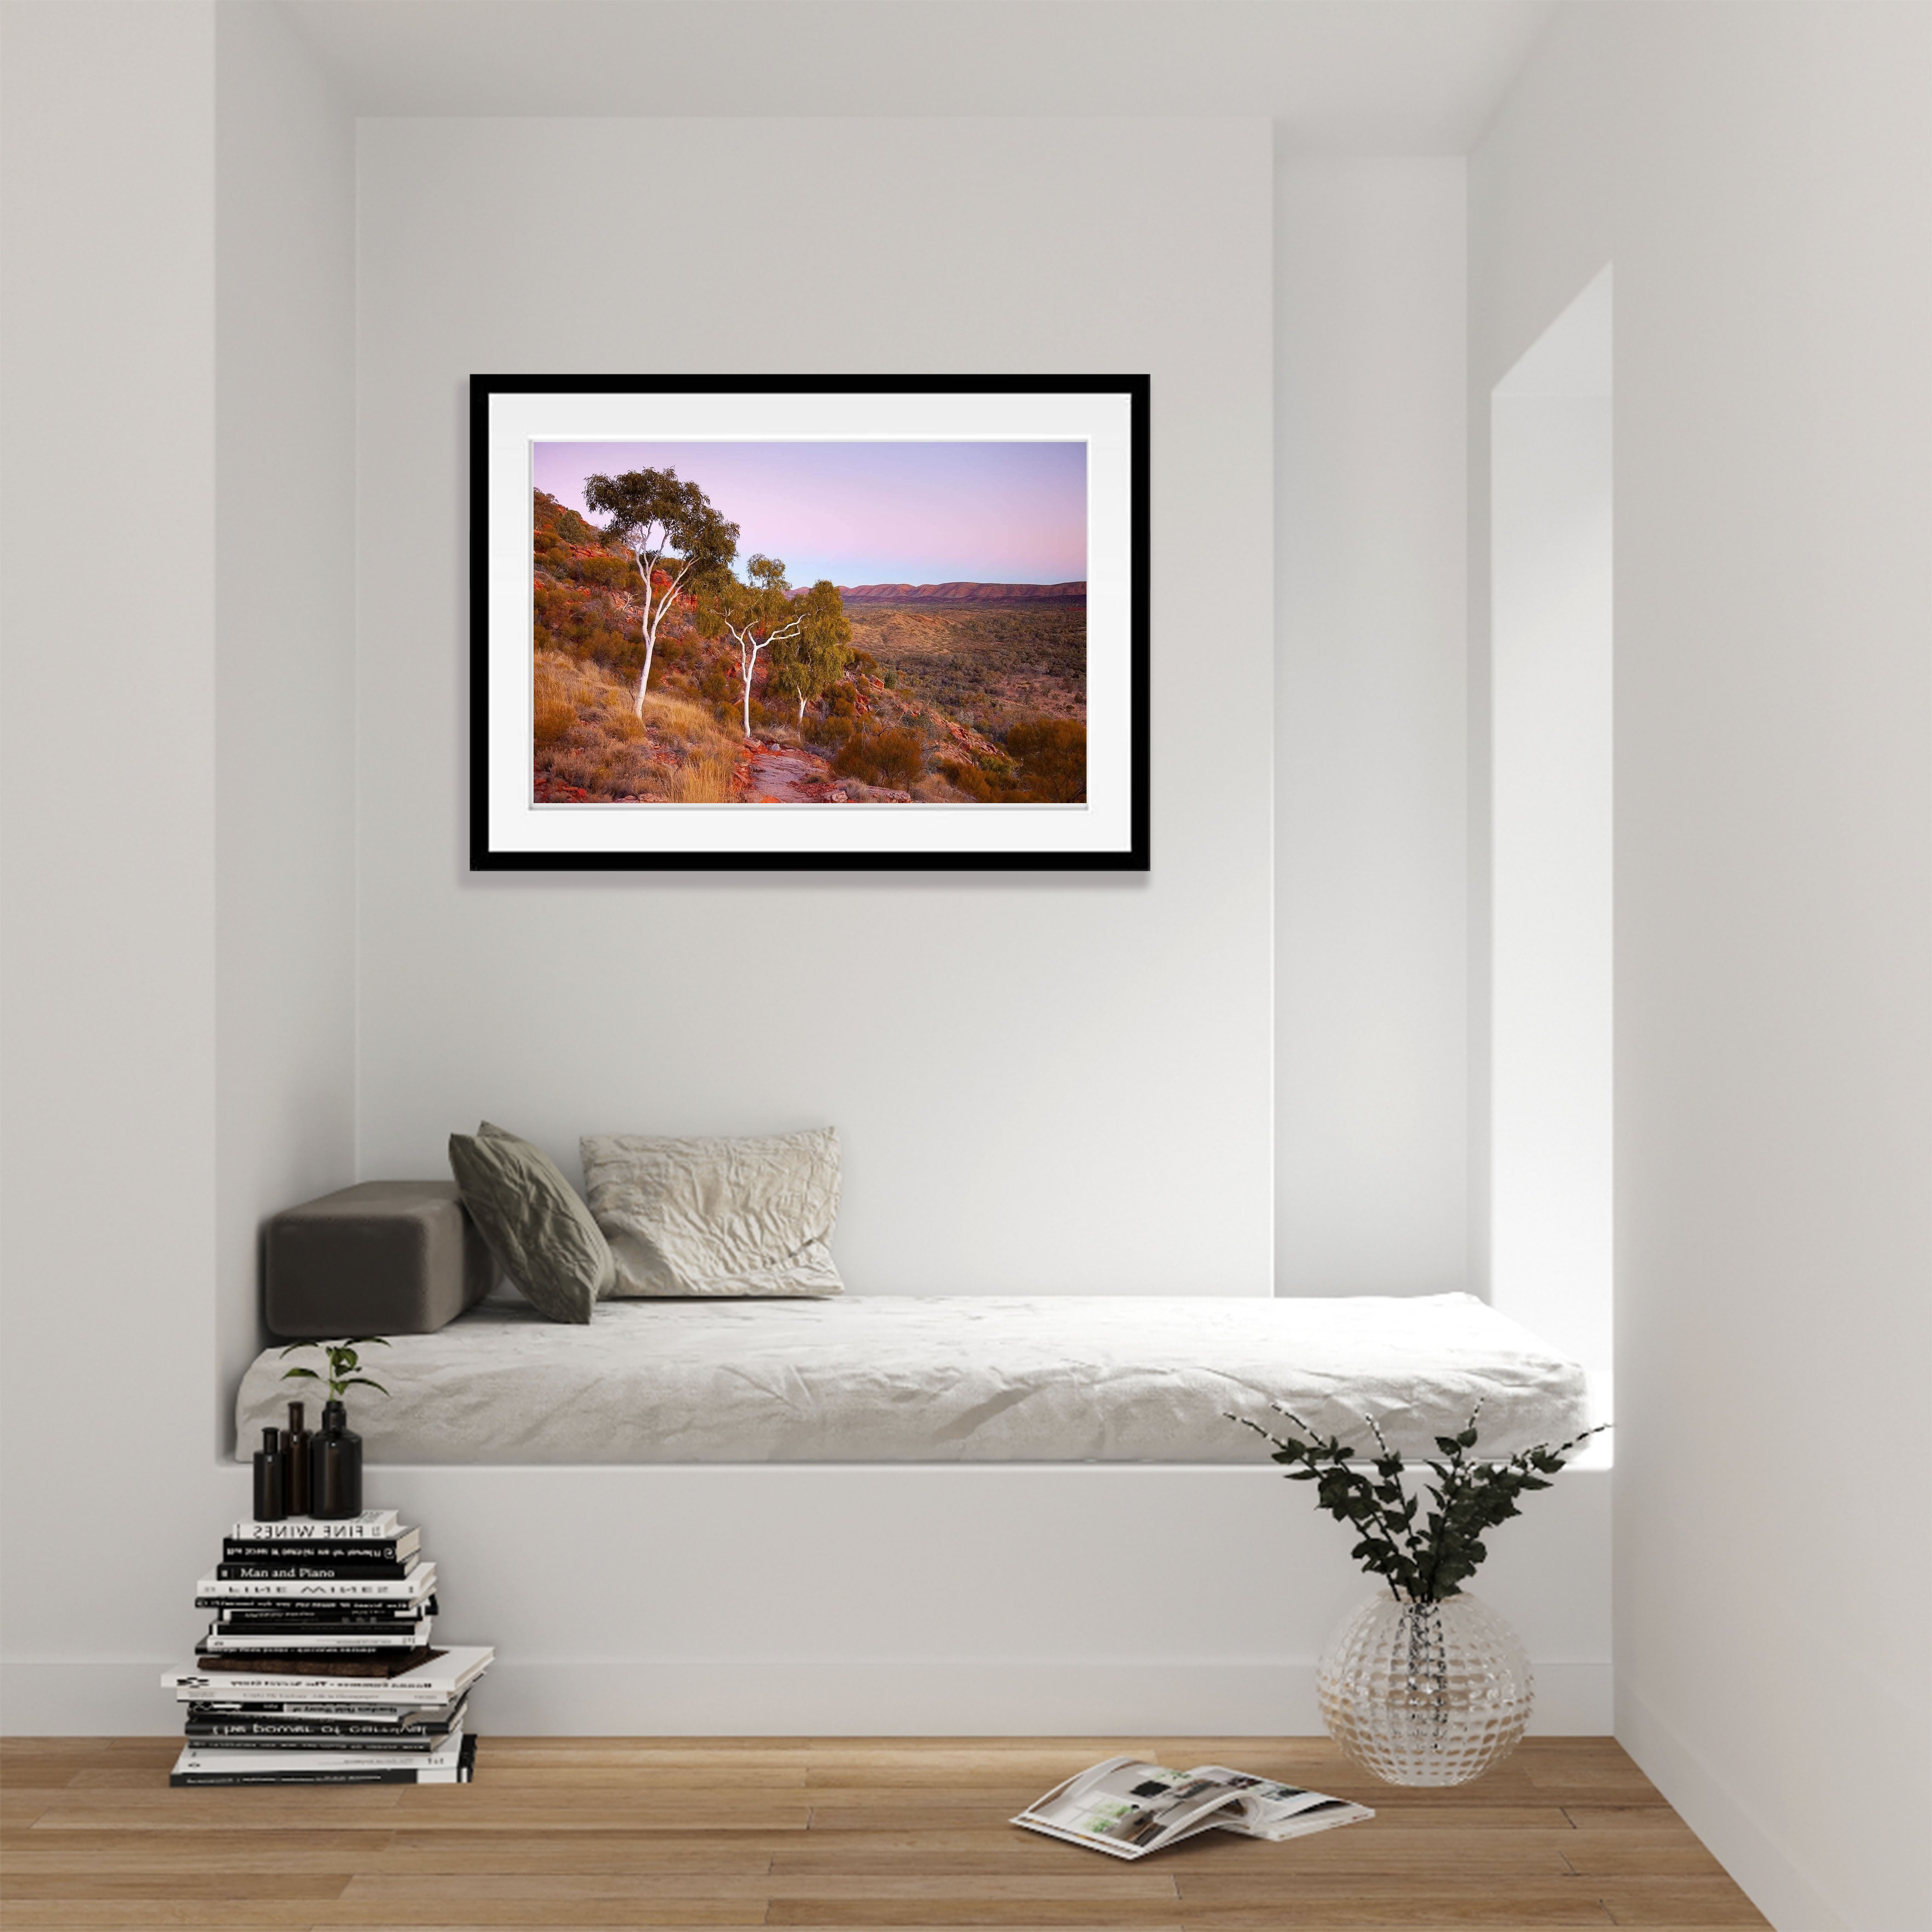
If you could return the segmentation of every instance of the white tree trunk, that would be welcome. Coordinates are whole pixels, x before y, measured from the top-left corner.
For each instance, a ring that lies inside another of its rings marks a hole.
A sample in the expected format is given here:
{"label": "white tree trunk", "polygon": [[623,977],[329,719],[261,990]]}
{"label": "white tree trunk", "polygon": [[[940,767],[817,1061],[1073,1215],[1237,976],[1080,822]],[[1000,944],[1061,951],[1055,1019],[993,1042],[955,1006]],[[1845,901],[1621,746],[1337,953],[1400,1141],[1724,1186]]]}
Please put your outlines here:
{"label": "white tree trunk", "polygon": [[646,652],[634,705],[634,714],[641,720],[658,629],[675,599],[689,565],[688,561],[661,593],[655,592],[651,575],[662,554],[640,550],[632,553],[644,583],[644,608],[640,631]]}
{"label": "white tree trunk", "polygon": [[635,699],[634,710],[638,718],[641,720],[654,649],[654,634],[647,634],[645,638],[646,655]]}
{"label": "white tree trunk", "polygon": [[741,674],[743,680],[743,709],[744,734],[748,740],[752,735],[748,704],[758,652],[772,644],[796,634],[799,621],[796,620],[767,638],[758,639],[752,635],[754,626],[748,623],[742,630],[727,620],[725,626],[740,650]]}
{"label": "white tree trunk", "polygon": [[643,583],[643,612],[640,628],[646,652],[633,708],[640,722],[654,649],[656,626],[653,621],[651,569],[656,559],[641,548],[632,553]]}

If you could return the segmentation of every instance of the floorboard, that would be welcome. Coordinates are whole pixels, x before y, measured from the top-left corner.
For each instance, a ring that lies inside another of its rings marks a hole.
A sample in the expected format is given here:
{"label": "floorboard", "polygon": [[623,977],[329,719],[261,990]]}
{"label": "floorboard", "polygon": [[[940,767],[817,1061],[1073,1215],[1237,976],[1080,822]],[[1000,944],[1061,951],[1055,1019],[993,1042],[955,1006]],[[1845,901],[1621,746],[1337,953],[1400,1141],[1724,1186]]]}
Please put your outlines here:
{"label": "floorboard", "polygon": [[[1482,1780],[1449,1791],[1396,1790],[1351,1770],[1327,1739],[824,1740],[484,1738],[470,1786],[171,1790],[166,1774],[179,1746],[172,1739],[22,1739],[0,1742],[0,1895],[8,1932],[88,1928],[218,1931],[554,1932],[555,1928],[812,1927],[820,1932],[928,1932],[940,1927],[1097,1932],[1344,1932],[1344,1928],[1642,1927],[1658,1932],[1764,1926],[1766,1922],[1612,1740],[1533,1739]],[[1073,1770],[1125,1749],[1172,1765],[1220,1761],[1361,1800],[1378,1810],[1373,1821],[1277,1846],[1212,1834],[1130,1864],[1014,1828],[1009,1816]]]}

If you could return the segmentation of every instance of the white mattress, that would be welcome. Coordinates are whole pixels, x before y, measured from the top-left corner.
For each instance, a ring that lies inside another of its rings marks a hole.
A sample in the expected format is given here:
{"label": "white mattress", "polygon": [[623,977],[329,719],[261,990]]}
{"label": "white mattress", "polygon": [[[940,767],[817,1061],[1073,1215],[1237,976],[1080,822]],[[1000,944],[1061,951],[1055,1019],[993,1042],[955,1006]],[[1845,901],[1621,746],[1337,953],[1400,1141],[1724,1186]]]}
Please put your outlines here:
{"label": "white mattress", "polygon": [[[1282,1400],[1317,1429],[1368,1444],[1360,1417],[1372,1414],[1396,1447],[1426,1454],[1481,1400],[1480,1448],[1496,1454],[1574,1435],[1588,1421],[1583,1371],[1472,1296],[1409,1298],[844,1297],[823,1300],[608,1301],[587,1327],[551,1324],[518,1300],[492,1298],[440,1331],[364,1352],[366,1367],[391,1393],[352,1390],[350,1410],[369,1461],[386,1463],[616,1463],[958,1461],[1239,1462],[1265,1461],[1265,1444],[1222,1418],[1231,1409],[1267,1422],[1270,1401]],[[292,1394],[315,1389],[280,1379],[287,1362],[271,1349],[250,1365],[237,1396],[238,1460],[246,1460]]]}

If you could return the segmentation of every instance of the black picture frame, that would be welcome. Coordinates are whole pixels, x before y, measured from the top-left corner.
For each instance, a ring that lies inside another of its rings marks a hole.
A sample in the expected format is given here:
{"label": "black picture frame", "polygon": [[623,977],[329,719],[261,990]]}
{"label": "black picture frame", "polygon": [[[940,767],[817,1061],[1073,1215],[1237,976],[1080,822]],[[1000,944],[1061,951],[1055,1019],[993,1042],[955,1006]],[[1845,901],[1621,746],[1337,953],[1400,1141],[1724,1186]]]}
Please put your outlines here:
{"label": "black picture frame", "polygon": [[[470,866],[473,872],[1146,871],[1150,868],[1150,385],[1146,375],[568,375],[473,374],[470,379]],[[1105,495],[1108,540],[1089,551],[1088,691],[1093,692],[1094,587],[1102,589],[1107,702],[1101,718],[1089,712],[1089,797],[1078,805],[992,804],[554,804],[536,800],[530,706],[533,591],[531,512],[530,423],[552,423],[547,438],[579,434],[604,411],[629,426],[674,411],[676,429],[611,429],[613,440],[691,439],[694,410],[742,422],[775,411],[823,422],[845,408],[875,424],[896,398],[908,424],[968,408],[992,424],[1090,414],[1101,430],[1088,440],[1090,532]],[[937,844],[934,814],[952,821]],[[836,849],[813,842],[836,833]]]}

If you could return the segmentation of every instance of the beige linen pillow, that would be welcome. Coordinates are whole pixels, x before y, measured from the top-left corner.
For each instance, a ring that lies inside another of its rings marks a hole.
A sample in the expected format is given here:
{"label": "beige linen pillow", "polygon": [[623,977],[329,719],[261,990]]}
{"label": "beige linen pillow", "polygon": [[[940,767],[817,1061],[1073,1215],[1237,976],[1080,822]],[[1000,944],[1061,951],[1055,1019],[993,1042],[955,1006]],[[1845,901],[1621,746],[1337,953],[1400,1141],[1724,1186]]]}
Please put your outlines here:
{"label": "beige linen pillow", "polygon": [[830,1296],[844,1288],[827,1246],[836,1221],[839,1195],[839,1152],[836,1130],[762,1137],[585,1136],[580,1144],[590,1210],[608,1241],[616,1266],[615,1298]]}

